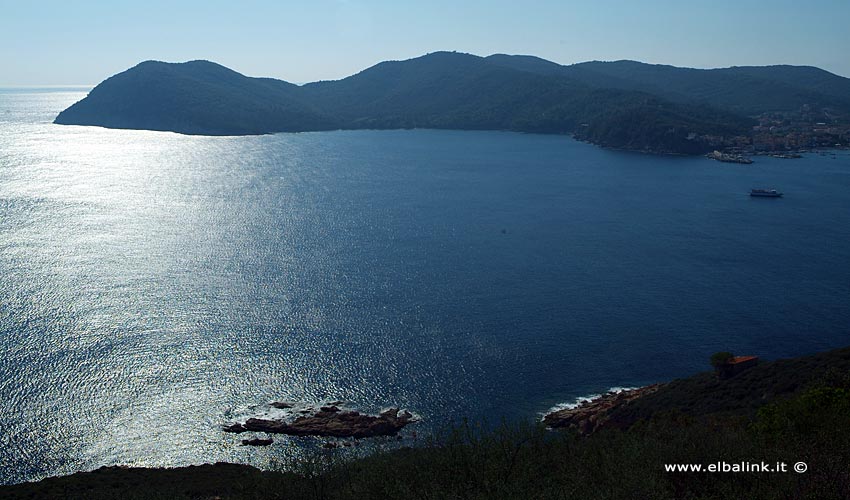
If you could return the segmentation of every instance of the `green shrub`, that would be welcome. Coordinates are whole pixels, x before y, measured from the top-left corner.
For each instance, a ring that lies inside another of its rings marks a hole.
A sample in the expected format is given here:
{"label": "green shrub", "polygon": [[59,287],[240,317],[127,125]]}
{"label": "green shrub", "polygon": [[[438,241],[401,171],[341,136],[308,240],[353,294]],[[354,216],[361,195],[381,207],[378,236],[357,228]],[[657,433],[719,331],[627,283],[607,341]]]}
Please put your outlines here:
{"label": "green shrub", "polygon": [[711,366],[717,369],[729,363],[735,356],[730,352],[723,351],[715,353],[711,356],[710,360]]}

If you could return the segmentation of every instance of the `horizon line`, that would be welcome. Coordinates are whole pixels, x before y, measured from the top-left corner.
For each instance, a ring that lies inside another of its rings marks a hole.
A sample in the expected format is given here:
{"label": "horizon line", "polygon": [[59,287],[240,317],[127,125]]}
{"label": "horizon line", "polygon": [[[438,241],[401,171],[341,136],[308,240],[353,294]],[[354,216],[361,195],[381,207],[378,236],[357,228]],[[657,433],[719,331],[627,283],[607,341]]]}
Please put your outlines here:
{"label": "horizon line", "polygon": [[93,88],[99,84],[30,84],[26,85],[18,84],[10,84],[0,83],[0,89],[8,90],[11,89],[39,89],[62,88]]}

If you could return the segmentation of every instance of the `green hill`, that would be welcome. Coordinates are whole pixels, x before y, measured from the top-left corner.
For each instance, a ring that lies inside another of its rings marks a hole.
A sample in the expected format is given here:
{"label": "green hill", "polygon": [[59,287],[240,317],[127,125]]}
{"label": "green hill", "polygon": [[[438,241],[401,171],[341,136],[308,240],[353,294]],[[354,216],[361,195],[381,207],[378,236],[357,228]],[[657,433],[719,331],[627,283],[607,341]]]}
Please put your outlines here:
{"label": "green hill", "polygon": [[107,79],[92,90],[86,98],[60,113],[54,121],[59,124],[94,125],[111,128],[171,131],[187,134],[214,135],[245,135],[287,131],[323,130],[337,127],[334,120],[300,99],[298,86],[278,80],[262,78],[250,78],[217,64],[206,61],[194,61],[178,64],[148,61]]}
{"label": "green hill", "polygon": [[795,112],[805,105],[818,110],[831,109],[845,116],[850,115],[850,80],[813,67],[792,66],[740,67],[707,70],[648,64],[632,61],[591,62],[565,67],[565,74],[584,82],[652,93],[675,102],[691,102],[716,107],[745,115],[755,115],[768,112]]}
{"label": "green hill", "polygon": [[814,67],[782,65],[755,67],[736,67],[717,69],[695,69],[628,61],[601,62],[595,61],[563,66],[533,56],[512,56],[499,54],[487,58],[494,63],[504,67],[541,74],[561,76],[595,87],[645,92],[678,103],[688,103],[716,107],[744,115],[754,115],[770,112],[795,112],[805,105],[816,110],[828,109],[845,116],[850,115],[850,80]]}

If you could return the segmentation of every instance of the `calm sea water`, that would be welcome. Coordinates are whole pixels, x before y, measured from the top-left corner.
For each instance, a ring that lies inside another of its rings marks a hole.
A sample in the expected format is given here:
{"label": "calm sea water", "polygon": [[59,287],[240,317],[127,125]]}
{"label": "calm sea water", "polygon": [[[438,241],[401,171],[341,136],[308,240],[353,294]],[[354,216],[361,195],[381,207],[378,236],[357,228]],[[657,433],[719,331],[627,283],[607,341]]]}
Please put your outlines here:
{"label": "calm sea water", "polygon": [[[54,115],[84,95],[79,89],[5,89],[0,98],[0,482],[15,482],[111,464],[176,465],[224,460],[267,466],[300,450],[284,437],[265,450],[241,447],[218,426],[272,400],[318,401],[339,398],[367,411],[397,404],[420,414],[422,431],[461,417],[531,419],[553,405],[612,387],[663,381],[706,369],[709,354],[724,349],[773,359],[850,344],[850,156],[845,152],[796,160],[761,158],[752,165],[721,164],[700,158],[667,158],[608,151],[560,137],[490,132],[418,131],[357,131],[222,138],[51,125]],[[785,199],[750,199],[750,187],[775,187],[786,192]]]}

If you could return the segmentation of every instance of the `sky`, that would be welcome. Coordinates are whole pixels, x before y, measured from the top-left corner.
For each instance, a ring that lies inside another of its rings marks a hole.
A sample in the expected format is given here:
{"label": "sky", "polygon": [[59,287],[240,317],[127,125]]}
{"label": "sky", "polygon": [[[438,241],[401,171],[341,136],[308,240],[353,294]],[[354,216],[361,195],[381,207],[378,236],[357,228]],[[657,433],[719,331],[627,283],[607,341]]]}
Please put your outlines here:
{"label": "sky", "polygon": [[631,60],[700,68],[777,64],[813,65],[850,78],[850,0],[712,0],[600,0],[588,1],[554,0],[471,0],[406,2],[402,0],[313,0],[304,2],[244,0],[55,1],[0,0],[0,86],[61,85],[93,85],[144,60],[182,61],[198,59],[212,60],[249,76],[268,76],[296,83],[343,78],[384,60],[405,59],[444,49],[483,55],[498,53],[535,55],[563,64],[594,60]]}

